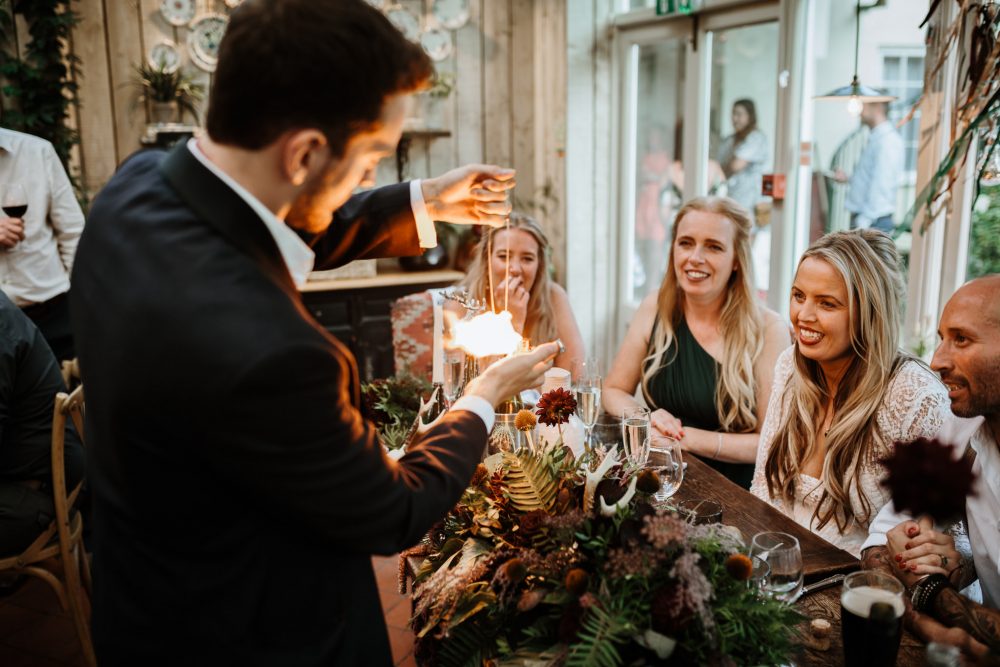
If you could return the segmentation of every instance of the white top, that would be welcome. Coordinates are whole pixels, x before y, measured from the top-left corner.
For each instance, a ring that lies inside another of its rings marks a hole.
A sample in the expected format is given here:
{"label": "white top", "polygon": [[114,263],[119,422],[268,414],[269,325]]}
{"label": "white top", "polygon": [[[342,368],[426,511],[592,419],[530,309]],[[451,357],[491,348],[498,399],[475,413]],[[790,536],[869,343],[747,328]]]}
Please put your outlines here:
{"label": "white top", "polygon": [[896,207],[896,193],[904,166],[904,148],[902,139],[890,121],[886,120],[872,130],[855,167],[849,183],[848,193],[845,202],[845,207],[848,211],[857,215],[856,225],[861,228],[867,228],[878,218],[894,214]]}
{"label": "white top", "polygon": [[43,302],[68,291],[70,287],[70,274],[78,242],[84,226],[84,216],[67,175],[51,143],[35,136],[0,128],[0,183],[19,183],[25,190],[28,208],[23,220],[25,238],[10,249],[0,249],[0,287],[13,302],[20,306]]}
{"label": "white top", "polygon": [[[977,477],[972,494],[966,499],[966,518],[972,555],[982,592],[984,604],[995,609],[1000,608],[1000,446],[982,416],[967,420],[953,416],[937,435],[940,441],[957,446],[959,455],[964,455],[967,445],[977,453],[972,468]],[[909,515],[897,513],[890,502],[876,517],[870,527],[870,534],[863,547],[886,545],[886,533],[901,522],[911,519]]]}
{"label": "white top", "polygon": [[795,503],[787,508],[782,500],[769,498],[764,469],[768,453],[778,430],[791,405],[791,397],[785,390],[794,368],[794,345],[784,351],[778,360],[766,418],[761,435],[751,492],[836,546],[858,556],[867,537],[869,523],[889,499],[888,493],[880,484],[885,472],[879,461],[888,454],[895,441],[909,442],[921,437],[934,437],[950,414],[950,404],[945,387],[929,369],[914,361],[906,361],[892,379],[876,416],[880,439],[874,444],[862,465],[858,482],[871,507],[871,515],[866,518],[857,486],[851,488],[850,495],[854,516],[842,534],[833,520],[820,529],[814,528],[812,517],[822,494],[822,480],[801,473],[795,483]]}
{"label": "white top", "polygon": [[[314,264],[315,254],[301,238],[258,199],[207,158],[197,145],[197,140],[191,137],[186,146],[200,162],[230,188],[256,212],[271,233],[282,257],[296,285],[301,288]],[[421,247],[433,247],[437,243],[434,225],[427,211],[418,179],[410,182],[410,196]],[[491,431],[495,420],[495,411],[489,402],[479,396],[465,396],[455,402],[451,409],[472,411],[484,422],[487,432]]]}

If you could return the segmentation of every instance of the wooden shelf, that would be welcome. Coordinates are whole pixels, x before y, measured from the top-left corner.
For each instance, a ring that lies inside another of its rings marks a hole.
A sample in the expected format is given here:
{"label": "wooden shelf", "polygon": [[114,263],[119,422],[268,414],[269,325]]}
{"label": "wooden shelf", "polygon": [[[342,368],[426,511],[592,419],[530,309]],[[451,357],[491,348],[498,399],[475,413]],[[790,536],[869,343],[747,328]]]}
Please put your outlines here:
{"label": "wooden shelf", "polygon": [[310,280],[301,288],[301,292],[311,292],[353,290],[392,286],[411,285],[434,283],[450,283],[457,282],[463,278],[465,274],[461,272],[452,270],[429,270],[431,271],[398,272],[379,274],[372,277],[317,280]]}

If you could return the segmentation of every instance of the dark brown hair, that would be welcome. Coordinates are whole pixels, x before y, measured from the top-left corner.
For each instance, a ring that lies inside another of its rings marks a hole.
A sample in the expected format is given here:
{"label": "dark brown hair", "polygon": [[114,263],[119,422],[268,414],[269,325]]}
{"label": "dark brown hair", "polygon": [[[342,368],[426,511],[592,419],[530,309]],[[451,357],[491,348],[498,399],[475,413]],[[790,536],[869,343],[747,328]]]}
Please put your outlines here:
{"label": "dark brown hair", "polygon": [[341,155],[350,137],[377,125],[385,99],[394,94],[411,92],[425,86],[434,70],[430,60],[419,46],[409,41],[378,11],[362,0],[247,0],[232,12],[221,46],[210,95],[206,126],[212,141],[254,150],[267,146],[288,130],[314,128],[324,132],[334,156]]}
{"label": "dark brown hair", "polygon": [[738,106],[743,108],[748,113],[748,124],[744,129],[735,133],[734,142],[734,146],[742,143],[750,133],[757,129],[757,118],[755,104],[752,99],[742,98],[734,101],[733,106],[734,108]]}

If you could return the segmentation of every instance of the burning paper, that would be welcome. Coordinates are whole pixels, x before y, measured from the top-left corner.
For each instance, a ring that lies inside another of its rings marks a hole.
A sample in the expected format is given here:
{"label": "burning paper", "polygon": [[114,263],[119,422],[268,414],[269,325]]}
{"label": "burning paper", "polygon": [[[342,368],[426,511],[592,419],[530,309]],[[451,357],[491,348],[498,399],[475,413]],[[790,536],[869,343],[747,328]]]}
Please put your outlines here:
{"label": "burning paper", "polygon": [[454,323],[452,345],[463,349],[469,354],[475,357],[481,357],[495,355],[507,355],[516,351],[522,338],[513,328],[511,314],[505,310],[499,313],[487,312],[468,320],[459,320]]}

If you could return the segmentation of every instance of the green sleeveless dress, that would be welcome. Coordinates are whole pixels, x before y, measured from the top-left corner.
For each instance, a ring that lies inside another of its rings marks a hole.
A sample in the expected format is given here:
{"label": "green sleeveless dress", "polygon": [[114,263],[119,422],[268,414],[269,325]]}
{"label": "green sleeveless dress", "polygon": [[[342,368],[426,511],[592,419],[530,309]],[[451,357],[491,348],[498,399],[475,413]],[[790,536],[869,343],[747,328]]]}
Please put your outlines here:
{"label": "green sleeveless dress", "polygon": [[[721,426],[715,404],[715,395],[719,372],[719,364],[696,340],[683,319],[676,329],[674,342],[664,358],[669,362],[660,368],[650,379],[645,397],[651,409],[665,409],[681,421],[683,425],[710,431],[721,431]],[[722,462],[703,457],[704,462],[724,475],[735,483],[749,489],[754,471],[754,464]],[[656,331],[660,323],[657,317],[650,340],[650,348],[646,354],[651,354]]]}

